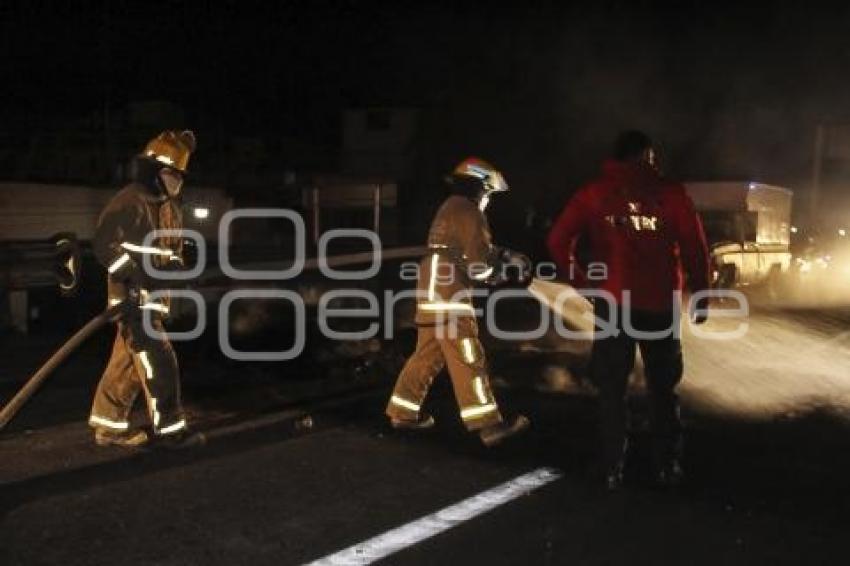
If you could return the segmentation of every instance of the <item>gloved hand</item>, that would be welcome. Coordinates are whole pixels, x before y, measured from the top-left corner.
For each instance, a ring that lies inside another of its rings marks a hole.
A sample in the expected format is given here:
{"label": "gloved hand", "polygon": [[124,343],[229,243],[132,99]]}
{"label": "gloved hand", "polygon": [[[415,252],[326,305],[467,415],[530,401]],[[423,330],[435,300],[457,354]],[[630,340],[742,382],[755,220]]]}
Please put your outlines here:
{"label": "gloved hand", "polygon": [[168,259],[166,264],[163,269],[167,271],[177,271],[181,270],[185,268],[185,263],[183,257],[178,255],[171,255]]}
{"label": "gloved hand", "polygon": [[530,284],[532,280],[534,267],[532,262],[529,257],[524,254],[517,252],[512,252],[509,263],[509,273],[514,274],[511,276],[512,282],[519,285],[526,286]]}
{"label": "gloved hand", "polygon": [[140,312],[140,306],[143,300],[139,287],[130,285],[125,286],[125,294],[121,302],[113,306],[118,306],[118,310],[113,317],[112,321],[125,320],[130,320],[138,317]]}
{"label": "gloved hand", "polygon": [[694,302],[693,301],[693,306],[689,314],[691,322],[698,325],[703,324],[707,321],[708,317],[709,301],[708,297],[704,297]]}
{"label": "gloved hand", "polygon": [[497,259],[495,269],[498,275],[499,281],[495,284],[502,285],[506,284],[522,286],[524,287],[530,284],[533,277],[533,264],[528,256],[507,248],[498,248],[496,255]]}

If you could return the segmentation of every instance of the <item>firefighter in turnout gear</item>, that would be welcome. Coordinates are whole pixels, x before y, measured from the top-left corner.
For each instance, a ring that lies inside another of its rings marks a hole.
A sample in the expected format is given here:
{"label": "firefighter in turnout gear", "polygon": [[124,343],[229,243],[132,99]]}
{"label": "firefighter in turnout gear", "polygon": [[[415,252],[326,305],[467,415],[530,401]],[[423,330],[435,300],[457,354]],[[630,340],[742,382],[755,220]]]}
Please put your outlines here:
{"label": "firefighter in turnout gear", "polygon": [[492,245],[490,231],[484,212],[491,195],[509,190],[501,173],[482,160],[471,158],[459,164],[447,180],[453,194],[442,204],[432,222],[428,236],[428,253],[419,264],[416,320],[418,335],[416,349],[401,371],[386,410],[392,426],[399,429],[425,429],[434,425],[434,419],[420,409],[435,377],[444,367],[448,368],[461,417],[467,429],[478,434],[485,446],[492,446],[526,429],[529,425],[528,419],[520,415],[504,421],[490,385],[484,350],[479,339],[471,291],[476,283],[495,285],[516,281],[522,283],[530,280],[530,266],[524,256]]}
{"label": "firefighter in turnout gear", "polygon": [[[169,299],[165,293],[155,293],[162,282],[156,279],[146,265],[162,271],[181,267],[182,240],[179,233],[182,223],[179,199],[190,156],[195,148],[195,137],[191,131],[165,131],[149,142],[141,154],[134,157],[132,181],[110,201],[100,216],[93,241],[95,255],[108,272],[108,300],[110,305],[124,304],[111,356],[96,391],[89,421],[95,432],[95,442],[100,445],[138,446],[152,440],[146,430],[131,428],[128,417],[140,391],[144,395],[153,436],[164,445],[179,445],[199,437],[188,434],[186,419],[181,406],[178,363],[172,346],[163,333],[163,320],[169,312]],[[146,331],[143,317],[149,317],[151,333]]]}

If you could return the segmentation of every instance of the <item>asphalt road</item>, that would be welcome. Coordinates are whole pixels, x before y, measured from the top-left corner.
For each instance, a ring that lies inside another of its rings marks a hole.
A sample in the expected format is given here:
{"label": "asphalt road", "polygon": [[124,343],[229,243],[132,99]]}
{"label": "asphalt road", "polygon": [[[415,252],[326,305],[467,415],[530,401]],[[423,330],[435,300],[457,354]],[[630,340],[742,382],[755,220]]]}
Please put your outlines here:
{"label": "asphalt road", "polygon": [[[646,481],[646,442],[642,419],[636,418],[627,489],[613,495],[600,490],[590,473],[594,452],[594,396],[533,351],[497,372],[502,405],[531,415],[535,425],[521,441],[487,452],[462,433],[446,380],[440,380],[427,407],[439,419],[437,429],[420,435],[389,432],[380,414],[389,387],[385,379],[362,384],[360,393],[299,402],[282,394],[269,402],[268,383],[256,384],[257,410],[247,396],[232,404],[226,394],[193,407],[211,438],[206,446],[178,452],[132,452],[95,448],[82,421],[47,418],[43,427],[32,421],[0,439],[0,564],[300,564],[324,558],[389,532],[392,550],[383,562],[395,564],[785,564],[846,563],[850,554],[845,543],[849,508],[850,437],[845,416],[850,403],[845,318],[808,312],[756,313],[749,317],[750,331],[740,339],[710,344],[686,335],[687,376],[682,388],[688,436],[685,464],[689,481],[674,493],[655,490]],[[492,490],[543,468],[558,475],[543,486],[526,486],[519,496],[501,502]],[[458,502],[468,510],[484,499],[494,507],[479,514],[456,512]],[[431,536],[423,525],[437,526],[446,519],[452,527]],[[718,331],[737,322],[719,319],[710,323]],[[638,387],[634,407],[639,418],[643,406]],[[425,539],[406,547],[402,540]]]}

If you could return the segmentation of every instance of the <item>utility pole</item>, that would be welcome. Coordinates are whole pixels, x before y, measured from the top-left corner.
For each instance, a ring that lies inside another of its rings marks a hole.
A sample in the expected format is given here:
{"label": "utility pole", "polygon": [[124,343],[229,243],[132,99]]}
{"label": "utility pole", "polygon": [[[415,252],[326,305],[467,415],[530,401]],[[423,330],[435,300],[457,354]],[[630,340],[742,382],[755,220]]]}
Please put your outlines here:
{"label": "utility pole", "polygon": [[818,124],[816,128],[814,148],[813,164],[812,181],[810,197],[810,222],[813,222],[818,216],[819,196],[822,172],[822,167],[825,138],[825,129],[823,124]]}

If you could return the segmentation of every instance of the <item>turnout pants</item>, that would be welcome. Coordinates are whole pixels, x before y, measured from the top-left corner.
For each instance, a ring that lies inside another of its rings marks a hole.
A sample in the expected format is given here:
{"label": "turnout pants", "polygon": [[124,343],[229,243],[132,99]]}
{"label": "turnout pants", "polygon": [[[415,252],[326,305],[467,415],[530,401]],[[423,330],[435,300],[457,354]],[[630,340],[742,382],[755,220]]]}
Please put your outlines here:
{"label": "turnout pants", "polygon": [[[186,425],[180,399],[179,369],[174,351],[164,334],[159,337],[148,336],[143,328],[141,313],[135,313],[118,323],[118,330],[109,361],[97,388],[89,421],[90,426],[107,428],[117,431],[129,430],[128,418],[135,400],[141,391],[144,395],[151,424],[155,434],[164,435],[180,432]],[[161,320],[154,316],[152,322],[152,328],[160,333],[164,332]]]}
{"label": "turnout pants", "polygon": [[[675,390],[683,375],[683,362],[681,344],[678,338],[678,319],[674,320],[674,311],[660,313],[634,310],[627,314],[619,306],[616,311],[618,335],[594,339],[590,369],[591,378],[599,390],[600,400],[600,432],[602,447],[602,463],[608,469],[621,464],[626,446],[627,401],[626,396],[629,375],[634,367],[636,346],[639,347],[644,364],[646,383],[648,389],[653,445],[653,458],[658,465],[680,455],[682,429],[679,416],[678,397]],[[659,332],[671,329],[662,336],[652,338],[633,336],[634,332],[624,332],[624,314],[630,317],[632,329],[644,332]],[[608,303],[597,300],[594,305],[595,316],[602,320],[610,320]]]}
{"label": "turnout pants", "polygon": [[398,378],[391,398],[386,409],[386,414],[393,419],[416,419],[434,378],[444,367],[448,369],[461,417],[467,429],[473,431],[492,425],[500,423],[502,419],[490,385],[483,348],[479,340],[477,323],[474,317],[459,317],[449,324],[419,325],[416,350],[407,361]]}

